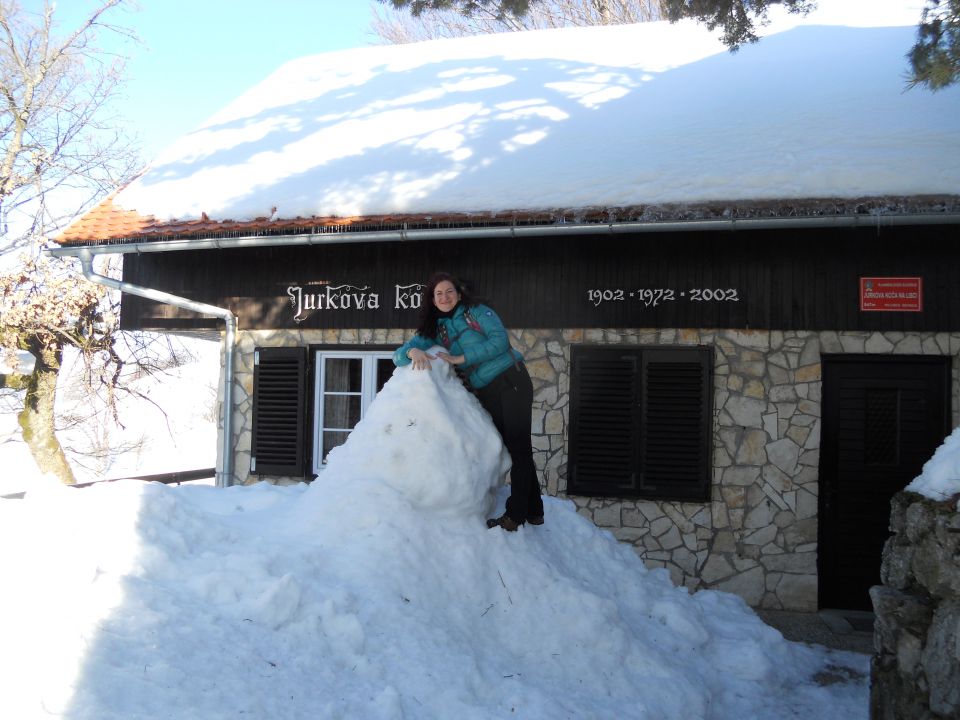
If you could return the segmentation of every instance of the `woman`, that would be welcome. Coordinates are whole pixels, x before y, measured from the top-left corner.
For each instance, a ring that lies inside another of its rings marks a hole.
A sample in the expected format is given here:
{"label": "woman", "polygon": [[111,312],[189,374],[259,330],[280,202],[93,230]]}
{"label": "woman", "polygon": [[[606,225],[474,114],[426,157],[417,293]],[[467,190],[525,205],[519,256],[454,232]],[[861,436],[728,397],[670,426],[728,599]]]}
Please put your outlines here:
{"label": "woman", "polygon": [[[454,366],[466,377],[482,405],[490,415],[512,459],[511,490],[504,515],[487,520],[488,529],[498,527],[514,532],[525,522],[536,525],[543,524],[543,504],[532,455],[531,436],[532,384],[521,354],[511,348],[506,329],[492,309],[475,301],[461,283],[448,273],[439,272],[432,277],[422,292],[418,333],[393,354],[396,366],[413,365],[414,370],[429,369],[431,360],[437,357]],[[447,350],[430,356],[426,351],[441,344]]]}

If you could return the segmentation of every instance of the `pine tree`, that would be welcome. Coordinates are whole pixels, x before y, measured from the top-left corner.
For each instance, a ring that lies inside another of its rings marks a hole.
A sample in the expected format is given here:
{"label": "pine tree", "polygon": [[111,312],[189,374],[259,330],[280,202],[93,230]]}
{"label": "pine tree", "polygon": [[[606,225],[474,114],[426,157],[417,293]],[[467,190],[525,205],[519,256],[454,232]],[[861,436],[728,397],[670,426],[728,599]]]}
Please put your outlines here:
{"label": "pine tree", "polygon": [[960,81],[960,0],[927,0],[919,27],[917,41],[908,55],[912,70],[911,85],[925,85],[933,90],[939,90]]}
{"label": "pine tree", "polygon": [[755,31],[755,21],[762,24],[766,21],[768,11],[771,6],[778,5],[793,13],[806,13],[815,8],[816,4],[813,0],[660,0],[666,18],[673,22],[686,18],[692,18],[706,24],[709,29],[722,28],[722,42],[732,50],[736,50],[746,43],[755,42],[758,38]]}

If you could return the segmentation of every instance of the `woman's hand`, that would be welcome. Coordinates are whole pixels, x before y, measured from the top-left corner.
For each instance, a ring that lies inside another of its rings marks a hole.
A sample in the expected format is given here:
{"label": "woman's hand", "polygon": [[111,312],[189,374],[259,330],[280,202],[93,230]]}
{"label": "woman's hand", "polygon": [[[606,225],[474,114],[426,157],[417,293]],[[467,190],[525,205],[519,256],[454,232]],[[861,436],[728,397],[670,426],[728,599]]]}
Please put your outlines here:
{"label": "woman's hand", "polygon": [[454,365],[459,365],[465,363],[465,355],[460,355],[452,356],[447,353],[439,352],[438,357],[449,364]]}
{"label": "woman's hand", "polygon": [[422,350],[416,348],[412,348],[407,352],[407,356],[412,362],[413,369],[418,370],[429,370],[430,366],[430,361],[436,357],[429,354]]}

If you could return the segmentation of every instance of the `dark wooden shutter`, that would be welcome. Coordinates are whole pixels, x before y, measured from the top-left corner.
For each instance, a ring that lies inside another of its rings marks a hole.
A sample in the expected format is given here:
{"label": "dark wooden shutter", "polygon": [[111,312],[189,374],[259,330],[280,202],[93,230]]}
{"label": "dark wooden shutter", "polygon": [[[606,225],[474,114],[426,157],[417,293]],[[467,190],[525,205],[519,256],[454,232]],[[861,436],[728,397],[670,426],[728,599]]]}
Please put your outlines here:
{"label": "dark wooden shutter", "polygon": [[638,426],[637,405],[638,355],[619,348],[575,347],[571,349],[571,416],[568,491],[575,494],[598,495],[632,495],[636,493],[638,476],[636,445]]}
{"label": "dark wooden shutter", "polygon": [[253,405],[252,455],[251,472],[263,475],[284,475],[300,477],[304,475],[305,447],[307,348],[295,347],[291,348],[257,348],[255,356]]}
{"label": "dark wooden shutter", "polygon": [[643,352],[643,372],[641,408],[641,465],[640,488],[642,496],[697,501],[709,501],[710,494],[712,414],[711,409],[712,352],[706,348],[670,348],[666,349],[648,349]]}
{"label": "dark wooden shutter", "polygon": [[617,346],[590,347],[574,346],[571,350],[571,402],[570,409],[568,493],[581,495],[636,497],[696,501],[709,501],[712,463],[712,351],[708,348],[633,348]]}

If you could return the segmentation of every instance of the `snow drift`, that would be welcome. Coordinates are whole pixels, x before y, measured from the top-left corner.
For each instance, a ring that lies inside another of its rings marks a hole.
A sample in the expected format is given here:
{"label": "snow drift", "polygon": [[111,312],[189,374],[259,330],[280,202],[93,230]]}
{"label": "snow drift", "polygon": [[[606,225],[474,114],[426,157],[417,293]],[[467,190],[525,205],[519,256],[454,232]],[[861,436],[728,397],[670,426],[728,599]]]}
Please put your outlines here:
{"label": "snow drift", "polygon": [[509,533],[485,528],[487,500],[503,469],[498,439],[477,405],[445,364],[428,373],[398,369],[363,421],[313,485],[210,488],[122,482],[87,489],[51,488],[29,492],[24,500],[0,500],[3,592],[0,598],[1,715],[20,719],[251,718],[477,719],[503,718],[650,719],[813,717],[867,718],[866,658],[787,642],[733,595],[674,588],[666,571],[648,571],[633,551],[577,514],[573,503],[547,497],[544,525]]}

